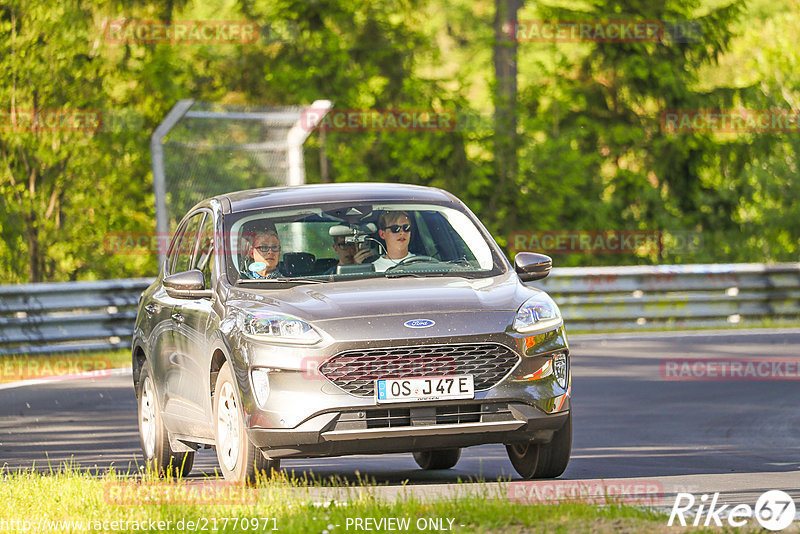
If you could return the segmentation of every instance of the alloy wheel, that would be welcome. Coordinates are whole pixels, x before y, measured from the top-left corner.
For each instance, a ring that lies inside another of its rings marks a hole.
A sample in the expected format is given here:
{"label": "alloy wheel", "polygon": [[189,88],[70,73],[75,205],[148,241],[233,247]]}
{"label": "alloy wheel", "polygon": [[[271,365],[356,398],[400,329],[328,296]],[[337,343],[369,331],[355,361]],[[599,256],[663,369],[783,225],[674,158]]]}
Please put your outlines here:
{"label": "alloy wheel", "polygon": [[239,412],[238,407],[231,382],[225,382],[222,387],[220,393],[218,418],[217,423],[221,458],[225,466],[230,472],[236,468],[239,455],[240,442],[239,427]]}
{"label": "alloy wheel", "polygon": [[142,436],[146,458],[150,459],[154,457],[156,442],[156,420],[154,390],[149,375],[144,382],[140,401],[141,405],[140,414],[140,420]]}

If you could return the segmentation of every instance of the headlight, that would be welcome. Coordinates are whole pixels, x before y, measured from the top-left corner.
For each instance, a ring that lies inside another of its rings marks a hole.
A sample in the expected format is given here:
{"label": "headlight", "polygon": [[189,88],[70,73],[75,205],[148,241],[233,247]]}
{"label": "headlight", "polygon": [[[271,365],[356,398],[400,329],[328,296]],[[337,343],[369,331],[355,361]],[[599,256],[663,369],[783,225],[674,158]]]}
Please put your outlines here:
{"label": "headlight", "polygon": [[559,326],[562,322],[561,312],[555,302],[546,293],[542,293],[530,298],[521,306],[516,315],[513,325],[514,330],[521,333],[543,332]]}
{"label": "headlight", "polygon": [[275,313],[248,313],[239,317],[241,331],[246,336],[253,339],[264,341],[271,341],[302,344],[312,344],[318,342],[321,338],[317,331],[307,323],[293,316]]}

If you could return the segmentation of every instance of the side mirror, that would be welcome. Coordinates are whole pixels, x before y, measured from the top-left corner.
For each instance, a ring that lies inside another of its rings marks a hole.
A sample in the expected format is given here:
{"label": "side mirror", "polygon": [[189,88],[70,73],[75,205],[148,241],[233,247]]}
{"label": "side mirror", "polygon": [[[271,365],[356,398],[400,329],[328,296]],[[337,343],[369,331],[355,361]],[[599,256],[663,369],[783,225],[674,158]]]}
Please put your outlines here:
{"label": "side mirror", "polygon": [[515,257],[515,270],[523,282],[533,281],[542,279],[548,276],[552,267],[552,259],[548,256],[543,254],[527,252],[520,252]]}
{"label": "side mirror", "polygon": [[168,295],[174,298],[183,298],[187,299],[204,298],[210,298],[213,292],[209,289],[205,289],[205,282],[203,274],[201,271],[195,269],[177,273],[165,277],[163,283],[166,291]]}

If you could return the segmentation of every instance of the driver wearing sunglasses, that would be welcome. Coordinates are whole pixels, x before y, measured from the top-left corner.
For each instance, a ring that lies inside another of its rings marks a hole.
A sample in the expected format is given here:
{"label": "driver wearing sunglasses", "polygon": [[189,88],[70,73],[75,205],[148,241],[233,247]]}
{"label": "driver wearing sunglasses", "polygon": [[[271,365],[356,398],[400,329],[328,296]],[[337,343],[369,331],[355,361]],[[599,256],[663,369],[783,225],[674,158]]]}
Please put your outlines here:
{"label": "driver wearing sunglasses", "polygon": [[241,273],[243,278],[258,279],[271,279],[283,276],[279,269],[281,253],[281,241],[273,225],[265,225],[251,231],[247,241],[253,245],[248,247],[247,260]]}
{"label": "driver wearing sunglasses", "polygon": [[381,214],[378,221],[378,234],[384,241],[386,245],[386,254],[380,257],[372,263],[376,272],[382,272],[406,259],[415,256],[408,251],[410,241],[412,228],[408,214],[402,211],[389,211]]}

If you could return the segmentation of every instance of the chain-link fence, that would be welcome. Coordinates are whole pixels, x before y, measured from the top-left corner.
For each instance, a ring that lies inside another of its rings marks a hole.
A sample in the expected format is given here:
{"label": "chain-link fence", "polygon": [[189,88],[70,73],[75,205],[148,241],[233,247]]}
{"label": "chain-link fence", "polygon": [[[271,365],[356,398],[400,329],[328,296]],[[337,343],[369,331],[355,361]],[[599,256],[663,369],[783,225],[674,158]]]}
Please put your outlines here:
{"label": "chain-link fence", "polygon": [[[177,223],[190,208],[204,198],[232,191],[283,185],[299,185],[305,182],[302,145],[318,122],[332,106],[329,101],[316,101],[309,107],[237,107],[182,100],[176,104],[154,133],[151,142],[158,235],[163,236],[174,230]],[[159,262],[163,261],[165,239],[160,239]]]}

